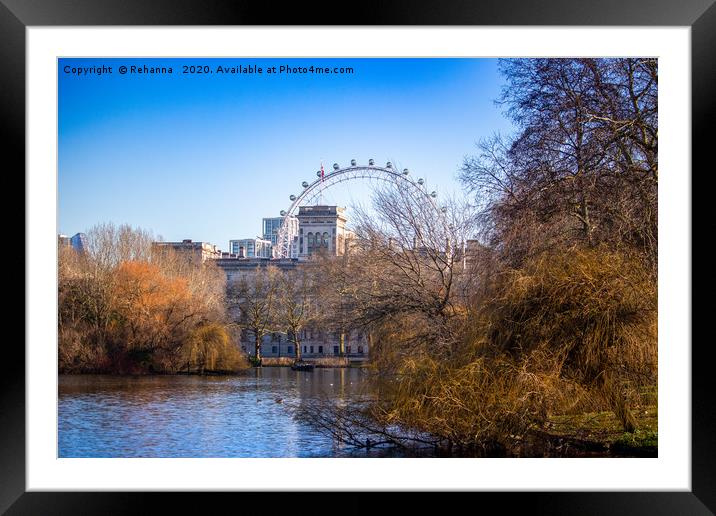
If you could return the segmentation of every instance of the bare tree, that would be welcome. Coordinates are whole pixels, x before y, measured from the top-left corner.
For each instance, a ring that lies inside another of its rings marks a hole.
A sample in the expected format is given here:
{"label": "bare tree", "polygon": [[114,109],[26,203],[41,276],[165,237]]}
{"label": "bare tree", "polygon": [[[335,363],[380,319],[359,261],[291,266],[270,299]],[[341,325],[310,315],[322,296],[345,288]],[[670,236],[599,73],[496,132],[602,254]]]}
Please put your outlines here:
{"label": "bare tree", "polygon": [[449,344],[453,340],[451,320],[462,313],[459,300],[464,269],[465,244],[472,229],[471,211],[457,200],[446,200],[444,209],[438,208],[426,195],[407,186],[396,185],[378,191],[374,194],[372,211],[357,209],[356,239],[338,284],[343,285],[342,294],[351,310],[351,324],[361,327],[375,326],[402,317],[413,317],[416,338],[433,343]]}
{"label": "bare tree", "polygon": [[655,272],[658,174],[657,145],[657,63],[655,59],[522,59],[501,61],[501,68],[507,80],[500,102],[519,130],[513,138],[497,137],[481,142],[478,155],[465,159],[461,176],[464,184],[475,193],[483,214],[483,227],[491,237],[491,242],[511,265],[518,266],[521,260],[557,246],[567,246],[577,243],[588,246],[610,243],[614,246],[625,245],[639,249]]}
{"label": "bare tree", "polygon": [[252,335],[254,342],[254,354],[256,361],[261,361],[261,346],[264,336],[275,331],[278,326],[277,317],[279,290],[281,283],[281,272],[273,266],[264,268],[258,268],[253,272],[243,277],[236,283],[229,285],[228,294],[230,305],[237,314],[237,323],[240,328]]}
{"label": "bare tree", "polygon": [[279,284],[281,293],[277,306],[278,319],[288,338],[295,345],[295,355],[297,360],[301,360],[301,333],[304,328],[317,320],[318,313],[316,296],[317,292],[314,271],[304,267],[296,270],[288,271],[281,275]]}
{"label": "bare tree", "polygon": [[[217,334],[223,332],[226,325],[224,276],[213,263],[188,263],[172,251],[157,253],[153,251],[151,233],[128,225],[116,226],[110,223],[97,225],[87,232],[87,244],[84,252],[61,248],[59,260],[59,346],[60,368],[67,371],[122,372],[156,371],[175,372],[182,366],[182,350],[186,342],[201,328],[211,325]],[[218,348],[215,364],[228,364],[225,358],[234,353],[233,343]],[[238,361],[232,359],[231,364],[237,365]]]}

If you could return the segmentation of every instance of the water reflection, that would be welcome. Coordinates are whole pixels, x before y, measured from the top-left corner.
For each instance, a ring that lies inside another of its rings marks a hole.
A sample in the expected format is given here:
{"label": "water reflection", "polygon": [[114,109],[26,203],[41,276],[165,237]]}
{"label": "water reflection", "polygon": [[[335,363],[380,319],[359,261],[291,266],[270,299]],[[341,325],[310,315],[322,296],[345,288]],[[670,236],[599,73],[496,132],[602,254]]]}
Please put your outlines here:
{"label": "water reflection", "polygon": [[[328,437],[294,418],[291,413],[290,406],[300,406],[301,402],[326,396],[347,401],[368,394],[364,373],[358,369],[319,369],[309,372],[298,372],[285,368],[262,368],[250,370],[242,376],[220,377],[177,376],[127,377],[99,376],[61,376],[59,382],[58,427],[60,457],[319,457],[354,456],[355,451],[339,447]],[[375,450],[372,454],[384,456],[386,451]],[[357,456],[366,456],[365,451],[360,451]]]}

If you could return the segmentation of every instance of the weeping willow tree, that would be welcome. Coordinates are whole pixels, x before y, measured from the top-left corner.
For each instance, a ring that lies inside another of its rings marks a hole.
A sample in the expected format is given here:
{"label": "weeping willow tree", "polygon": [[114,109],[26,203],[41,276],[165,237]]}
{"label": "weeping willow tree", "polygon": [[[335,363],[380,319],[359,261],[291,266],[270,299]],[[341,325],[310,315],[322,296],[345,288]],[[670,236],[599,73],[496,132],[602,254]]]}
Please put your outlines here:
{"label": "weeping willow tree", "polygon": [[230,371],[238,369],[244,364],[245,360],[239,351],[231,344],[228,333],[223,325],[215,323],[209,323],[195,329],[185,343],[184,352],[188,372],[195,371],[201,374],[213,371]]}

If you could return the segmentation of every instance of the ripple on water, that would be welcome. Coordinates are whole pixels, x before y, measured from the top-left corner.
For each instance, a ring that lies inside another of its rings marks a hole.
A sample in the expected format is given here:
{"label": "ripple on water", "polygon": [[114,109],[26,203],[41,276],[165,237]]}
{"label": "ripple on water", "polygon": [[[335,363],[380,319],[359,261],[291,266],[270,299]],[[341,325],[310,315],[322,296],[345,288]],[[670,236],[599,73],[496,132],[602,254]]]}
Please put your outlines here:
{"label": "ripple on water", "polygon": [[290,408],[320,395],[348,399],[360,396],[366,387],[359,369],[317,369],[312,372],[296,372],[286,368],[251,369],[245,375],[225,377],[174,376],[118,377],[97,375],[61,376],[59,382],[58,415],[58,445],[60,457],[327,457],[343,455],[331,439],[292,417]]}

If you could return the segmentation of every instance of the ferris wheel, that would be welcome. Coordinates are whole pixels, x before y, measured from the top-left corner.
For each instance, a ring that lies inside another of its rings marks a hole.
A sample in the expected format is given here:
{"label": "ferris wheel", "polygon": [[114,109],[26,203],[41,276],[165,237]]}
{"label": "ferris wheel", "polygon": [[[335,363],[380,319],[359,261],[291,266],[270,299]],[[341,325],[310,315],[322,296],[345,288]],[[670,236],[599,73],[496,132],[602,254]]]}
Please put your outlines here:
{"label": "ferris wheel", "polygon": [[291,257],[291,246],[298,233],[298,227],[297,214],[299,206],[312,204],[321,197],[325,189],[347,181],[368,179],[388,182],[398,186],[408,186],[417,199],[430,204],[442,219],[447,209],[438,207],[436,202],[437,192],[433,191],[427,192],[424,179],[420,178],[415,180],[410,176],[410,171],[406,168],[401,171],[394,168],[390,161],[383,167],[375,165],[374,159],[369,159],[368,165],[358,165],[354,158],[348,167],[343,168],[337,163],[333,163],[333,169],[329,171],[320,170],[316,172],[317,179],[311,183],[303,181],[301,185],[303,190],[297,195],[293,194],[289,197],[291,204],[287,210],[282,210],[280,214],[283,220],[277,235],[276,244],[273,248],[273,255],[275,259]]}

